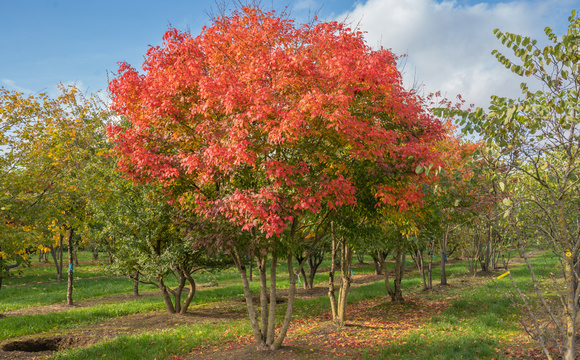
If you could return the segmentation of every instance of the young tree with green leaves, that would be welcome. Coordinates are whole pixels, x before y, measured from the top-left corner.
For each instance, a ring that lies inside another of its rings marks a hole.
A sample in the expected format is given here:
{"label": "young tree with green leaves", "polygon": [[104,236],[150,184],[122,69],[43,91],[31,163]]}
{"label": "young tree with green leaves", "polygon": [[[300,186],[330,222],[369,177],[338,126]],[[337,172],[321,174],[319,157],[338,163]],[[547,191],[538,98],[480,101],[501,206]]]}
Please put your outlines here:
{"label": "young tree with green leaves", "polygon": [[[549,27],[545,29],[549,44],[541,48],[537,41],[525,36],[495,30],[496,37],[513,52],[516,60],[512,61],[500,52],[494,51],[496,58],[515,74],[532,78],[534,82],[521,84],[523,97],[516,99],[493,96],[487,115],[480,109],[462,116],[466,131],[479,133],[490,146],[497,147],[502,161],[509,170],[514,181],[503,182],[503,187],[508,189],[510,195],[502,200],[505,212],[513,217],[514,224],[513,228],[531,274],[538,299],[550,320],[548,328],[535,321],[526,325],[526,329],[542,346],[546,355],[549,359],[560,357],[569,360],[576,359],[576,338],[580,291],[579,281],[580,257],[580,223],[577,216],[580,211],[580,97],[580,57],[577,50],[580,45],[580,19],[572,11],[566,33],[559,38]],[[524,236],[532,230],[541,234],[546,246],[559,256],[561,263],[561,289],[558,297],[561,316],[545,298],[531,265],[525,254]],[[556,354],[551,353],[548,340],[553,337],[555,342]],[[534,312],[527,300],[523,298],[530,315]],[[529,217],[533,213],[543,215]]]}

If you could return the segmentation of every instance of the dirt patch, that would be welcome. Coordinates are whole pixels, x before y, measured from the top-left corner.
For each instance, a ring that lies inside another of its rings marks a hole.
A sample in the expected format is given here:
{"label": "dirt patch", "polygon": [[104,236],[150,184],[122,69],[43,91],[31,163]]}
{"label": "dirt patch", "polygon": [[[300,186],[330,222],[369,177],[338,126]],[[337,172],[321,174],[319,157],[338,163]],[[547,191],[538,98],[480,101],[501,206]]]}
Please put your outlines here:
{"label": "dirt patch", "polygon": [[57,351],[74,347],[86,346],[96,342],[95,339],[91,339],[86,337],[72,336],[53,336],[51,337],[34,338],[23,340],[13,341],[2,345],[2,350],[6,352],[13,352],[17,351],[24,352],[32,352]]}
{"label": "dirt patch", "polygon": [[26,338],[21,340],[6,342],[0,348],[0,359],[5,360],[12,359],[16,360],[35,359],[40,359],[50,355],[55,351],[63,350],[70,348],[88,346],[100,340],[98,338],[73,335],[61,335],[63,336],[36,337]]}

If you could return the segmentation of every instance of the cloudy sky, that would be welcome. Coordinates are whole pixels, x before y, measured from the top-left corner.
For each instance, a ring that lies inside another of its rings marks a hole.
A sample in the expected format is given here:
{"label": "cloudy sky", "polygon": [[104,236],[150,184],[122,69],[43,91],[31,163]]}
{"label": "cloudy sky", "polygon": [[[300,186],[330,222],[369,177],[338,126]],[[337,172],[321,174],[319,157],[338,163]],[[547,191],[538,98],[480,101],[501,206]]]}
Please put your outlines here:
{"label": "cloudy sky", "polygon": [[[262,0],[263,7],[281,10],[287,5],[298,22],[306,22],[316,13],[321,20],[340,20],[359,27],[366,32],[366,38],[370,46],[388,48],[398,55],[406,54],[404,70],[406,85],[423,84],[422,91],[426,93],[439,90],[451,98],[460,93],[470,103],[486,107],[492,94],[517,97],[521,80],[498,64],[490,52],[502,46],[492,33],[495,28],[544,40],[544,28],[549,25],[560,35],[566,30],[568,17],[573,9],[580,9],[580,0],[522,0],[518,1],[474,0],[441,1],[433,0]],[[216,0],[0,0],[0,7],[0,85],[11,90],[34,93],[43,91],[54,92],[58,83],[75,84],[85,91],[94,92],[107,88],[107,78],[117,70],[118,62],[125,61],[139,68],[149,45],[159,45],[164,31],[170,26],[198,34],[203,26],[211,24],[209,14],[215,13]]]}

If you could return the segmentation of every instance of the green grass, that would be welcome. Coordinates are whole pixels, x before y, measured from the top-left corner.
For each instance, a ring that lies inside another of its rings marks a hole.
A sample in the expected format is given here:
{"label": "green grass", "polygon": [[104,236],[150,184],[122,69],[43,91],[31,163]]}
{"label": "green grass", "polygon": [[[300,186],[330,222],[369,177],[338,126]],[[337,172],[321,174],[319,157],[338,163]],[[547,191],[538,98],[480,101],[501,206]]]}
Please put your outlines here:
{"label": "green grass", "polygon": [[219,344],[224,345],[225,342],[233,340],[240,335],[244,335],[251,331],[249,326],[246,322],[238,321],[228,321],[223,323],[204,323],[177,327],[173,329],[155,332],[120,336],[113,339],[104,341],[87,348],[80,348],[63,351],[56,354],[53,358],[57,360],[63,360],[72,359],[76,360],[104,358],[120,360],[147,359],[165,359],[182,354],[187,353],[189,349],[210,347]]}
{"label": "green grass", "polygon": [[[451,306],[424,324],[381,349],[373,349],[374,355],[367,355],[367,359],[376,358],[376,351],[383,359],[413,359],[422,358],[445,359],[481,359],[502,358],[497,353],[503,341],[510,340],[515,334],[522,335],[516,312],[502,292],[509,292],[513,289],[507,277],[493,281],[491,276],[480,278],[475,286],[465,287],[460,285],[462,280],[471,281],[465,263],[456,261],[447,265],[448,278],[451,286],[437,292],[423,292],[421,279],[417,271],[410,267],[402,282],[404,295],[421,296],[428,300],[448,299]],[[237,336],[252,333],[246,320],[224,320],[223,323],[183,325],[171,330],[121,336],[86,348],[67,350],[54,355],[56,359],[85,359],[104,358],[127,359],[140,358],[144,359],[167,358],[186,353],[189,349],[215,345],[231,340]],[[163,311],[164,305],[161,296],[74,309],[57,313],[37,314],[0,319],[0,340],[42,332],[57,332],[126,315],[154,311]],[[67,282],[57,283],[49,282],[40,284],[20,285],[11,284],[0,289],[0,311],[38,305],[63,302]],[[208,288],[199,287],[192,305],[207,304],[225,299],[242,296],[243,292],[236,269],[232,268],[214,272],[201,272],[195,275],[198,284],[218,282],[219,286]],[[129,279],[116,277],[96,279],[89,275],[104,272],[102,266],[92,264],[93,269],[87,267],[87,277],[75,282],[75,299],[103,296],[108,294],[131,293],[133,284]],[[321,314],[329,310],[329,299],[325,296],[319,298],[295,300],[294,319],[307,319]],[[383,280],[353,288],[349,295],[349,305],[367,299],[385,299],[385,289]],[[546,277],[555,267],[558,259],[545,252],[532,260],[538,277]],[[529,292],[532,288],[525,264],[509,269],[523,291]],[[285,262],[279,262],[277,288],[284,289],[288,287],[288,276]],[[368,264],[354,267],[355,274],[366,274],[375,272],[371,259],[367,257]],[[328,272],[318,273],[315,283],[319,284],[328,282]],[[251,286],[253,293],[260,291],[256,272]],[[438,284],[439,268],[435,266],[433,274],[434,284]],[[39,277],[44,275],[39,269],[33,269]],[[329,261],[325,261],[320,268],[329,267]],[[284,306],[278,306],[280,316],[284,310]]]}
{"label": "green grass", "polygon": [[17,316],[0,319],[0,340],[3,340],[14,337],[48,331],[56,331],[76,327],[117,317],[140,313],[160,310],[164,308],[161,297],[153,297],[111,304],[97,305],[92,307],[72,309],[67,311]]}

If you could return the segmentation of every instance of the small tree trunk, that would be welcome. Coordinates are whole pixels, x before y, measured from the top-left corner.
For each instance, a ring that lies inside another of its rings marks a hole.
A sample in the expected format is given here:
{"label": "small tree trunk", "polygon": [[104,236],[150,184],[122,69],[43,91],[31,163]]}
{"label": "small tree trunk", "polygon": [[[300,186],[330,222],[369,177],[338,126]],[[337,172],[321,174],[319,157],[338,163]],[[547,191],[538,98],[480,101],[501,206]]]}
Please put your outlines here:
{"label": "small tree trunk", "polygon": [[162,293],[162,296],[165,303],[167,309],[169,313],[173,314],[176,312],[167,287],[165,285],[162,277],[158,277],[157,282],[158,280],[158,286]]}
{"label": "small tree trunk", "polygon": [[139,296],[139,275],[141,274],[137,270],[133,276],[133,295],[135,296]]}
{"label": "small tree trunk", "polygon": [[[266,344],[269,348],[273,344],[275,336],[275,320],[276,298],[276,275],[277,257],[274,253],[272,256],[270,275],[270,282],[269,305],[269,312],[267,334],[266,340]],[[288,261],[292,262],[292,258]]]}
{"label": "small tree trunk", "polygon": [[364,252],[362,253],[358,253],[357,251],[356,257],[357,255],[358,264],[364,264],[364,256],[365,256]]}
{"label": "small tree trunk", "polygon": [[448,228],[447,228],[443,237],[440,242],[441,258],[441,264],[440,262],[441,270],[441,275],[440,273],[441,281],[441,285],[448,285],[447,280],[445,265],[446,265],[446,261],[447,253],[446,255],[447,246]]}
{"label": "small tree trunk", "polygon": [[[269,349],[274,350],[278,350],[281,346],[289,328],[290,323],[292,315],[295,298],[296,288],[296,280],[297,276],[295,274],[292,260],[293,258],[291,250],[290,252],[289,250],[287,259],[290,284],[287,305],[285,314],[283,322],[278,335]],[[297,225],[296,221],[292,223],[291,234],[292,241],[293,243]],[[298,265],[302,268],[305,264],[305,260]]]}
{"label": "small tree trunk", "polygon": [[395,266],[395,273],[394,286],[395,287],[391,288],[387,271],[385,266],[384,269],[385,286],[388,294],[391,298],[391,301],[396,302],[404,301],[402,294],[401,282],[403,277],[404,270],[405,252],[401,247],[400,241],[395,254],[396,263]]}
{"label": "small tree trunk", "polygon": [[249,281],[252,282],[253,280],[253,264],[254,260],[253,257],[249,257],[249,262],[248,266],[249,270]]}
{"label": "small tree trunk", "polygon": [[397,251],[397,259],[395,272],[394,289],[394,297],[392,300],[396,302],[404,301],[402,293],[402,289],[401,284],[404,273],[405,264],[406,250],[399,248]]}
{"label": "small tree trunk", "polygon": [[74,262],[75,266],[79,266],[78,255],[77,251],[78,249],[76,246],[74,249]]}
{"label": "small tree trunk", "polygon": [[315,276],[318,268],[321,264],[324,259],[324,251],[317,251],[316,253],[312,253],[308,258],[309,269],[308,286],[309,289],[313,289],[314,285]]}
{"label": "small tree trunk", "polygon": [[72,242],[73,236],[73,229],[69,227],[68,232],[68,239],[67,243],[68,249],[68,258],[69,262],[68,273],[67,299],[67,304],[72,307],[73,304],[73,291],[74,273],[73,268],[74,270],[74,255],[73,240]]}
{"label": "small tree trunk", "polygon": [[565,294],[566,300],[566,313],[565,311],[566,323],[565,350],[564,357],[565,360],[574,360],[575,358],[576,321],[578,306],[575,293],[578,285],[578,275],[575,271],[573,257],[568,255],[564,260],[566,279],[566,290]]}
{"label": "small tree trunk", "polygon": [[352,248],[346,244],[346,240],[343,236],[341,239],[341,284],[339,292],[338,303],[337,316],[334,320],[335,324],[339,327],[345,326],[346,320],[346,311],[348,294],[351,282],[350,268],[352,261]]}
{"label": "small tree trunk", "polygon": [[372,259],[373,257],[373,262],[375,270],[375,275],[382,275],[383,273],[383,267],[384,258],[381,256],[382,254],[381,250],[376,252],[377,253],[371,254]]}
{"label": "small tree trunk", "polygon": [[[2,287],[3,278],[4,272],[4,259],[2,255],[0,253],[0,290]],[[0,245],[0,252],[2,251],[2,247]]]}
{"label": "small tree trunk", "polygon": [[99,255],[98,246],[96,245],[94,245],[93,250],[93,258],[95,261],[98,260]]}
{"label": "small tree trunk", "polygon": [[[253,330],[254,336],[257,346],[258,350],[265,350],[267,349],[263,335],[259,325],[253,303],[253,300],[247,275],[245,266],[243,260],[239,255],[238,251],[234,248],[232,252],[232,257],[241,276],[244,293],[251,325]],[[256,260],[260,269],[261,259]]]}
{"label": "small tree trunk", "polygon": [[61,234],[59,238],[59,247],[58,251],[59,257],[59,262],[60,266],[59,267],[59,277],[58,281],[62,281],[63,279],[63,253],[64,249],[63,244],[63,239],[64,235]]}
{"label": "small tree trunk", "polygon": [[184,275],[190,285],[190,287],[188,295],[185,300],[181,308],[181,314],[185,314],[187,311],[189,306],[193,299],[196,292],[196,284],[193,278],[189,273],[184,271]]}
{"label": "small tree trunk", "polygon": [[300,271],[301,276],[303,281],[303,288],[306,289],[310,289],[313,287],[309,286],[309,282],[304,268],[303,267]]}
{"label": "small tree trunk", "polygon": [[337,250],[336,238],[334,228],[334,224],[335,223],[331,222],[332,245],[331,246],[331,266],[329,274],[329,287],[328,294],[331,306],[331,311],[333,319],[336,319],[338,316],[338,309],[336,300],[335,296],[334,285],[334,280],[336,264]]}
{"label": "small tree trunk", "polygon": [[260,327],[261,331],[261,335],[265,346],[267,345],[265,343],[267,334],[267,323],[268,319],[267,312],[268,308],[267,287],[267,281],[266,266],[267,258],[268,257],[264,256],[257,261],[259,267],[260,283],[260,313],[261,325]]}
{"label": "small tree trunk", "polygon": [[432,240],[432,241],[429,253],[428,272],[428,289],[433,289],[432,280],[432,267],[434,255],[433,253],[434,251],[434,240]]}

